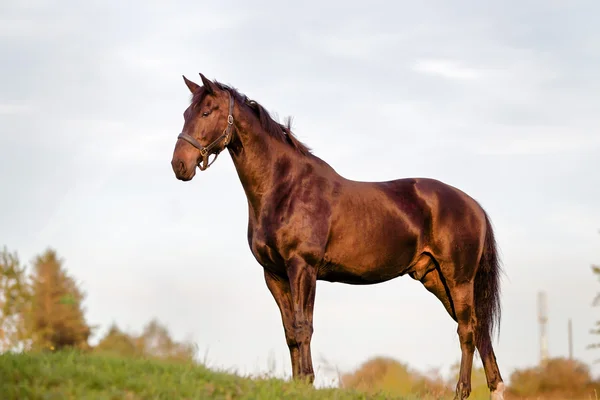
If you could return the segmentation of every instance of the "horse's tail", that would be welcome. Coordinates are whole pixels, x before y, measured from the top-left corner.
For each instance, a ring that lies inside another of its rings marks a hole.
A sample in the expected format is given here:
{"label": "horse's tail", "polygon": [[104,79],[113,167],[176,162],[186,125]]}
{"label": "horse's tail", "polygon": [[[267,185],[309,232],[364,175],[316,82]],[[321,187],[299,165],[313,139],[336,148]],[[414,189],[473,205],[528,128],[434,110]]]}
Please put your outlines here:
{"label": "horse's tail", "polygon": [[474,304],[477,323],[475,330],[475,334],[476,344],[479,350],[480,355],[486,354],[490,352],[492,348],[491,341],[494,332],[494,328],[499,328],[501,316],[500,291],[500,276],[501,272],[500,261],[497,251],[497,247],[493,230],[489,217],[484,211],[486,222],[486,231],[483,252],[481,257],[479,267],[474,282]]}

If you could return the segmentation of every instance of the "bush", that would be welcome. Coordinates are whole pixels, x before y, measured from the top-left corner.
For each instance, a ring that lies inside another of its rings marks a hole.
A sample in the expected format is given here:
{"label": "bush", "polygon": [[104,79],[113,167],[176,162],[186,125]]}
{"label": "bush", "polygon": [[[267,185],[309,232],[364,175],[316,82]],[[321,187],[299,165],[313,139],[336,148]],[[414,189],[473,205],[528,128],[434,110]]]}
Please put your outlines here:
{"label": "bush", "polygon": [[515,370],[511,375],[511,384],[509,390],[511,394],[521,397],[527,397],[544,395],[563,396],[567,398],[583,397],[586,398],[590,395],[594,396],[594,389],[600,388],[597,383],[590,377],[589,367],[580,361],[561,358],[555,358],[547,361],[544,365],[536,367],[519,370]]}
{"label": "bush", "polygon": [[382,393],[392,396],[402,396],[415,395],[420,397],[424,396],[445,397],[452,396],[453,392],[444,382],[440,377],[432,377],[426,376],[410,369],[407,365],[392,359],[383,357],[376,357],[362,364],[355,372],[342,375],[340,379],[340,386],[344,388],[352,389],[372,395]]}

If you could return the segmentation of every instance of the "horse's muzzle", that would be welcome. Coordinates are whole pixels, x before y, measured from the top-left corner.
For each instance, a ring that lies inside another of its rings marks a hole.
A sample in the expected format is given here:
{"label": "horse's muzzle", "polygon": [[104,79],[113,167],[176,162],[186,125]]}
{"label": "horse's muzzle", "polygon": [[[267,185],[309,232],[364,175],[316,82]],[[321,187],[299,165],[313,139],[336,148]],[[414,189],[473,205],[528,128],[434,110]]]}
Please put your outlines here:
{"label": "horse's muzzle", "polygon": [[195,176],[196,172],[195,164],[190,168],[186,167],[186,164],[181,160],[177,159],[173,159],[171,162],[172,167],[175,174],[176,178],[182,181],[189,181]]}

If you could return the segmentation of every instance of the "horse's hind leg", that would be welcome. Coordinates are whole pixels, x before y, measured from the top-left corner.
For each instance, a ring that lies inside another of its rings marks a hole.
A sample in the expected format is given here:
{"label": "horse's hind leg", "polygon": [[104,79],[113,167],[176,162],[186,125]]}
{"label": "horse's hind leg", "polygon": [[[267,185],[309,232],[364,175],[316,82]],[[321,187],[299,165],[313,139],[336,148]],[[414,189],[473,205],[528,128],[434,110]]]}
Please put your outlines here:
{"label": "horse's hind leg", "polygon": [[[486,337],[481,341],[487,345],[477,348],[481,357],[485,372],[488,386],[491,392],[492,400],[502,400],[503,396],[504,386],[491,343],[491,339],[488,332],[482,332]],[[420,281],[426,289],[435,295],[444,306],[449,315],[456,321],[457,320],[452,300],[450,296],[450,291],[448,287],[445,283],[444,278],[440,273],[438,267],[427,273]]]}
{"label": "horse's hind leg", "polygon": [[492,400],[503,400],[504,385],[497,363],[492,345],[490,336],[488,332],[481,332],[485,337],[483,341],[484,345],[477,347],[483,363],[486,376],[487,383],[490,390]]}
{"label": "horse's hind leg", "polygon": [[456,398],[461,400],[466,398],[470,395],[471,389],[471,378],[473,358],[475,349],[475,333],[476,319],[474,305],[474,289],[473,280],[453,287],[449,290],[453,301],[458,328],[457,330],[459,338],[461,350],[461,360],[459,378],[456,388]]}
{"label": "horse's hind leg", "polygon": [[450,315],[458,324],[458,332],[461,349],[461,361],[459,378],[456,389],[456,398],[461,400],[466,398],[470,395],[471,389],[471,377],[473,358],[475,347],[475,331],[476,321],[474,305],[474,294],[473,279],[469,282],[458,285],[455,284],[451,286],[447,284],[444,279],[444,275],[440,272],[440,268],[435,268],[427,273],[421,280],[426,289],[433,293],[442,303]]}
{"label": "horse's hind leg", "polygon": [[424,286],[425,288],[436,296],[444,306],[446,310],[452,318],[456,321],[456,315],[455,317],[454,307],[451,300],[449,296],[449,289],[445,284],[442,276],[440,273],[438,268],[435,268],[427,273],[420,281]]}
{"label": "horse's hind leg", "polygon": [[475,326],[476,322],[474,304],[473,281],[457,286],[449,287],[445,282],[444,277],[439,268],[435,268],[427,273],[421,280],[426,289],[435,295],[442,303],[450,315],[458,324],[458,333],[462,352],[459,378],[456,389],[456,398],[463,400],[468,397],[471,391],[471,375],[473,358],[475,347]]}

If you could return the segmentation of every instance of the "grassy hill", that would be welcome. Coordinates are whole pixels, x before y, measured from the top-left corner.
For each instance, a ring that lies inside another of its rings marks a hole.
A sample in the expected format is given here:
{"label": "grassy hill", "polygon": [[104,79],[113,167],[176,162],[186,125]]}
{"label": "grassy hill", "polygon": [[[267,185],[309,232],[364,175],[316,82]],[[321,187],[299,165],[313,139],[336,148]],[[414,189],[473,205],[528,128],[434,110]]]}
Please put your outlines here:
{"label": "grassy hill", "polygon": [[128,400],[151,399],[290,399],[381,399],[390,397],[371,397],[351,391],[332,389],[317,390],[308,386],[276,379],[250,379],[224,373],[212,371],[202,366],[187,365],[150,360],[134,359],[126,359],[108,356],[79,354],[75,352],[59,352],[43,354],[0,354],[0,400],[30,400],[104,399],[109,400],[124,399]]}

